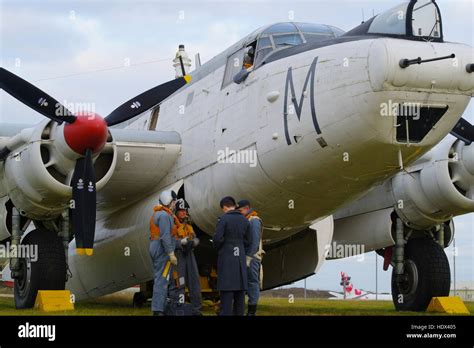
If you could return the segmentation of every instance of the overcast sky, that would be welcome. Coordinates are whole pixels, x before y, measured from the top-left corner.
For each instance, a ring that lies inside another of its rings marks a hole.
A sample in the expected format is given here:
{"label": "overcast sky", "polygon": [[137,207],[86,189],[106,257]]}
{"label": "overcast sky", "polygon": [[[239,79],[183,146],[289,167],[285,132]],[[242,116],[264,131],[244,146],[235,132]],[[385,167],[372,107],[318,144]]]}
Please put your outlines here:
{"label": "overcast sky", "polygon": [[[1,65],[40,87],[60,101],[94,104],[96,112],[105,115],[123,102],[149,88],[175,77],[171,63],[178,44],[184,43],[191,59],[199,51],[203,63],[258,27],[275,22],[292,20],[331,24],[346,31],[360,24],[361,20],[399,4],[398,0],[375,1],[345,0],[320,1],[316,0],[300,1],[79,1],[50,1],[0,0]],[[351,275],[356,287],[375,290],[375,258],[372,252],[361,262],[350,259],[326,262],[319,274],[308,279],[308,288],[339,289],[339,271],[346,271]],[[473,2],[469,0],[438,0],[443,18],[445,40],[473,45]],[[473,236],[474,214],[456,219],[458,255],[456,272],[458,281],[470,281],[474,279]],[[33,123],[40,121],[42,117],[4,93],[0,93],[0,122]],[[382,272],[379,258],[379,291],[390,291],[390,272]],[[474,122],[472,101],[464,117]],[[448,255],[452,261],[452,249],[448,248]]]}

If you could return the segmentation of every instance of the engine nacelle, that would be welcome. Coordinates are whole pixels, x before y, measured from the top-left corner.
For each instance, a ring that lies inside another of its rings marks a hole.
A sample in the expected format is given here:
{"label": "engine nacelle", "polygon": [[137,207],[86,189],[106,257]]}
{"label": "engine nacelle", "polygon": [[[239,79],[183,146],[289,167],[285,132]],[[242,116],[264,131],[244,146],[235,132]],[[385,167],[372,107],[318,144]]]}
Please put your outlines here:
{"label": "engine nacelle", "polygon": [[[72,194],[70,182],[79,155],[70,147],[65,139],[63,127],[54,122],[46,121],[36,127],[23,130],[6,142],[12,150],[5,161],[0,163],[0,171],[4,169],[3,179],[0,183],[0,196],[8,197],[23,216],[36,220],[46,220],[55,218],[69,207]],[[181,149],[181,138],[177,132],[150,131],[123,129],[110,129],[107,142],[101,151],[93,156],[94,168],[96,176],[97,206],[100,211],[113,211],[119,209],[141,197],[148,195],[170,171],[179,156]]]}
{"label": "engine nacelle", "polygon": [[450,220],[454,216],[466,214],[474,211],[474,144],[468,145],[461,141],[450,138],[437,146],[409,168],[407,172],[398,174],[392,179],[391,183],[395,209],[398,215],[409,227],[420,230],[428,229],[443,222]]}
{"label": "engine nacelle", "polygon": [[380,185],[375,187],[363,197],[334,213],[335,221],[333,243],[345,246],[364,245],[365,251],[376,250],[394,244],[394,213],[403,220],[404,224],[415,231],[437,231],[439,225],[444,224],[444,238],[446,247],[454,237],[454,226],[452,217],[474,212],[474,144],[468,145],[450,136],[402,172]]}
{"label": "engine nacelle", "polygon": [[[4,162],[4,183],[8,195],[16,208],[20,210],[22,215],[34,219],[46,220],[55,218],[63,211],[69,207],[72,194],[72,190],[69,185],[77,157],[65,142],[62,127],[55,122],[45,121],[24,133],[29,135],[28,140],[14,150]],[[105,185],[112,174],[116,160],[115,156],[111,155],[105,150],[94,157],[97,180],[96,186],[98,191]]]}

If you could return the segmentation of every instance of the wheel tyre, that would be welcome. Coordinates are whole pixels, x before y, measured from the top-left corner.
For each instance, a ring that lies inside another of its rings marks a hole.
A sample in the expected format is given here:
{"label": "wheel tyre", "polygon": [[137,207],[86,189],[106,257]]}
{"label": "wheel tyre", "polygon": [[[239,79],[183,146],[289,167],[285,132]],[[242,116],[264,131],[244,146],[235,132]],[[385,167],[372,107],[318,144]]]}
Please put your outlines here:
{"label": "wheel tyre", "polygon": [[395,268],[392,272],[392,294],[393,302],[397,311],[425,311],[433,297],[442,296],[448,296],[450,289],[450,271],[449,262],[443,249],[433,240],[429,238],[417,238],[409,241],[406,246],[405,251],[405,261],[404,265],[405,271],[403,283],[397,283],[396,279]]}
{"label": "wheel tyre", "polygon": [[23,239],[22,245],[28,245],[37,246],[36,260],[26,259],[27,258],[19,259],[21,273],[21,277],[14,280],[14,291],[15,305],[17,309],[33,308],[35,302],[38,290],[64,290],[66,281],[66,263],[64,249],[63,245],[60,239],[52,231],[38,229],[31,232]]}
{"label": "wheel tyre", "polygon": [[133,307],[136,308],[141,308],[145,305],[144,304],[146,301],[145,295],[142,292],[138,292],[134,294],[133,299]]}

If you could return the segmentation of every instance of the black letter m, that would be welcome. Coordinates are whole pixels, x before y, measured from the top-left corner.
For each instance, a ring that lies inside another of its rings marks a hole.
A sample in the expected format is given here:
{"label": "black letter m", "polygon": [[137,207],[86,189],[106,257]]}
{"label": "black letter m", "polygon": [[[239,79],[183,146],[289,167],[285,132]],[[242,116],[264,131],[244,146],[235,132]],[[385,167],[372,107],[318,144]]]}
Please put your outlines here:
{"label": "black letter m", "polygon": [[317,120],[315,108],[314,93],[314,89],[315,71],[318,58],[317,56],[313,61],[310,67],[304,83],[303,90],[300,99],[298,103],[293,82],[292,71],[290,66],[288,70],[285,86],[284,107],[284,128],[286,140],[288,145],[291,145],[291,141],[288,128],[288,91],[290,87],[291,93],[291,100],[292,102],[299,121],[301,117],[302,108],[303,106],[304,96],[307,89],[308,83],[311,77],[310,92],[310,99],[311,113],[314,126],[315,130],[317,134],[322,134]]}

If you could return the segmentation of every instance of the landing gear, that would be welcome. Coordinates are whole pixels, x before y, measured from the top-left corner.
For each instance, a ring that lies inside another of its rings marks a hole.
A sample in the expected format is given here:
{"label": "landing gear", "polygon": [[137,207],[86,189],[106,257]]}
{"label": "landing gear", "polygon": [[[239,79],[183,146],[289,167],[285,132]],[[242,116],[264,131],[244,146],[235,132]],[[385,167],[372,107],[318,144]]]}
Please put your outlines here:
{"label": "landing gear", "polygon": [[439,296],[448,296],[450,288],[450,271],[448,259],[442,247],[434,239],[427,237],[421,237],[408,240],[404,250],[403,273],[398,275],[395,266],[392,273],[392,296],[395,307],[397,311],[425,311],[432,297]]}
{"label": "landing gear", "polygon": [[146,302],[148,300],[143,292],[136,292],[133,297],[133,307],[136,308],[142,308]]}
{"label": "landing gear", "polygon": [[147,303],[148,299],[151,299],[153,295],[153,284],[154,284],[153,280],[140,284],[140,291],[135,293],[133,297],[133,307],[136,308],[141,308]]}
{"label": "landing gear", "polygon": [[17,309],[33,308],[38,290],[64,290],[66,279],[66,264],[64,248],[61,239],[58,238],[56,234],[47,230],[38,229],[29,233],[23,240],[21,244],[24,246],[28,246],[31,257],[18,259],[18,269],[15,273],[14,290],[15,305]]}

